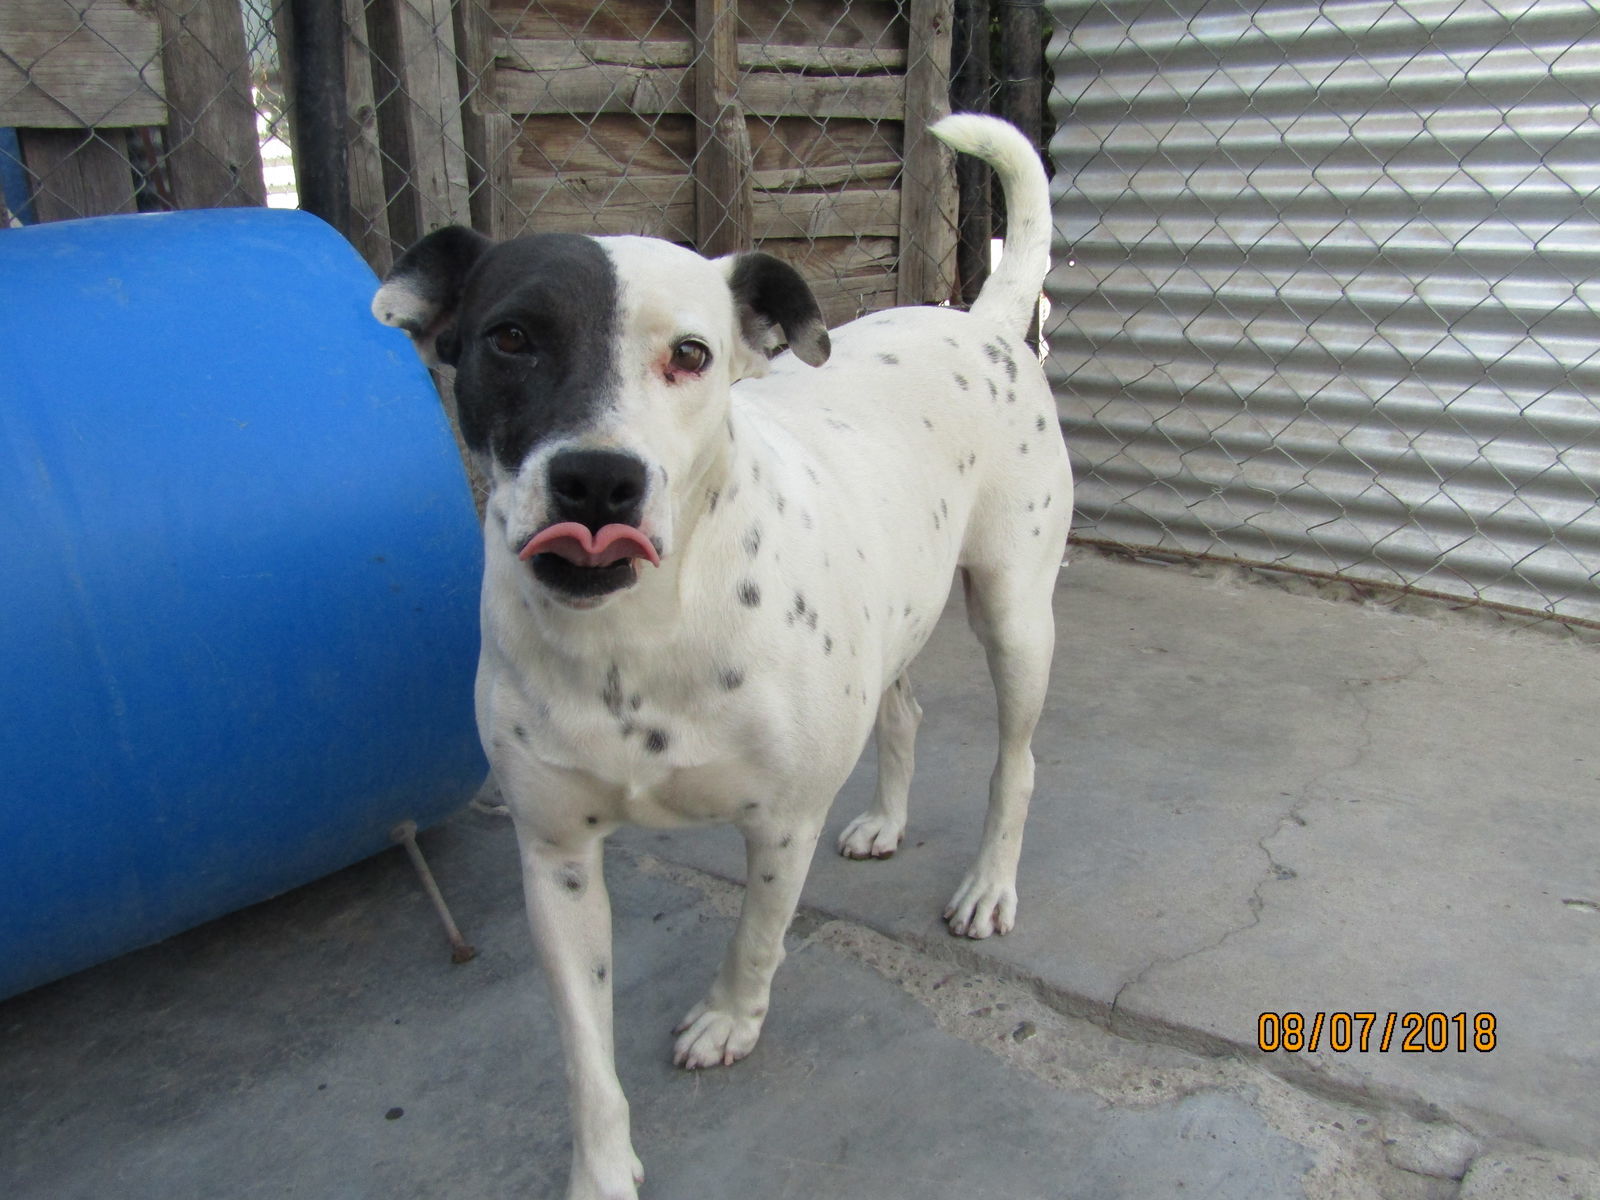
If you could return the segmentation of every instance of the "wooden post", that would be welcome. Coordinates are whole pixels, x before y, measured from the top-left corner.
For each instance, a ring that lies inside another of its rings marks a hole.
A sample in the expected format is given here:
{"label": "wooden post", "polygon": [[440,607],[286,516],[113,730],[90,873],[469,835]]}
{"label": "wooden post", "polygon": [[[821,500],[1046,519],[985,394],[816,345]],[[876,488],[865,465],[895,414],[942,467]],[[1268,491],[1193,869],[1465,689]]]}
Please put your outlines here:
{"label": "wooden post", "polygon": [[157,0],[156,7],[162,35],[162,57],[169,111],[164,162],[171,180],[174,201],[182,208],[266,205],[266,194],[241,9],[237,0]]}
{"label": "wooden post", "polygon": [[469,202],[474,229],[500,239],[513,232],[515,216],[509,201],[512,187],[511,158],[517,124],[500,109],[496,89],[494,52],[496,28],[485,0],[459,0],[455,9],[459,88],[469,187]]}
{"label": "wooden post", "polygon": [[[989,273],[992,232],[992,217],[990,199],[991,169],[970,156],[958,156],[956,174],[960,198],[957,262],[961,303],[971,306]],[[958,111],[988,112],[990,80],[989,57],[989,0],[956,0],[955,69],[951,100]]]}
{"label": "wooden post", "polygon": [[132,168],[127,150],[126,129],[97,131],[81,129],[23,129],[17,130],[23,161],[29,175],[31,203],[35,219],[44,222],[135,211],[135,202]]}
{"label": "wooden post", "polygon": [[[1019,129],[1038,150],[1040,144],[1043,102],[1042,0],[1000,0],[1000,34],[1002,71],[1001,114]],[[1040,344],[1040,306],[1036,305],[1025,340],[1036,352]]]}
{"label": "wooden post", "polygon": [[947,301],[953,292],[956,233],[956,204],[950,152],[926,131],[931,124],[948,113],[949,72],[952,32],[952,6],[950,0],[910,0],[901,187],[901,219],[897,303],[907,305]]}
{"label": "wooden post", "polygon": [[349,225],[343,231],[376,273],[383,277],[392,265],[396,252],[390,235],[381,151],[379,145],[377,106],[374,95],[373,65],[367,30],[365,0],[342,0],[344,24],[344,55],[347,119],[345,124],[349,196]]}
{"label": "wooden post", "polygon": [[345,30],[341,11],[322,0],[290,0],[293,70],[289,90],[293,120],[293,147],[300,206],[348,235],[350,224],[350,199],[346,121]]}
{"label": "wooden post", "polygon": [[754,244],[751,186],[752,152],[744,112],[737,99],[738,78],[737,0],[695,0],[695,56],[693,66],[693,109],[696,122],[697,148],[694,162],[696,246],[703,255],[716,256],[749,249]]}

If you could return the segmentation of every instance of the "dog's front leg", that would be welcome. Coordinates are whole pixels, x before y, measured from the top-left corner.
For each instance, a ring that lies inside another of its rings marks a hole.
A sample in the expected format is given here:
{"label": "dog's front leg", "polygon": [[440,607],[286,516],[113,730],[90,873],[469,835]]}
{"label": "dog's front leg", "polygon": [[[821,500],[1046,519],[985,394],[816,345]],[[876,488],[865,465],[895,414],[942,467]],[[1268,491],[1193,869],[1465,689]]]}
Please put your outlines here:
{"label": "dog's front leg", "polygon": [[828,804],[821,802],[817,819],[787,822],[758,821],[742,826],[747,848],[747,885],[738,925],[717,976],[705,1000],[695,1006],[676,1027],[675,1064],[690,1069],[731,1064],[749,1054],[758,1040],[769,1003],[772,978],[785,956],[783,938],[796,909]]}
{"label": "dog's front leg", "polygon": [[574,1152],[567,1200],[635,1200],[643,1169],[631,1146],[628,1105],[615,1071],[612,1014],[611,913],[602,871],[603,839],[586,833],[554,838],[536,833],[519,820],[517,825],[528,914],[558,1018],[566,1062]]}

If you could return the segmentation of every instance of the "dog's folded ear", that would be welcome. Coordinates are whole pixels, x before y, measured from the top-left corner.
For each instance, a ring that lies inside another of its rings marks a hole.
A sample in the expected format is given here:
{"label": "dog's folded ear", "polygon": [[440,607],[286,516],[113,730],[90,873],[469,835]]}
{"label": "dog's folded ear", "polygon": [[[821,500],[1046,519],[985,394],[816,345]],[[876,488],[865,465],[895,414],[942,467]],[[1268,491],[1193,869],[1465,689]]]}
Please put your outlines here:
{"label": "dog's folded ear", "polygon": [[398,260],[383,281],[372,302],[372,312],[380,322],[403,329],[410,336],[424,360],[431,366],[455,364],[460,348],[454,326],[456,314],[467,277],[484,252],[493,244],[491,239],[463,226],[448,226],[427,235]]}
{"label": "dog's folded ear", "polygon": [[817,367],[827,361],[832,347],[817,300],[799,273],[791,265],[763,252],[745,252],[718,260],[724,271],[738,311],[743,339],[762,358],[770,357],[786,344],[799,359]]}

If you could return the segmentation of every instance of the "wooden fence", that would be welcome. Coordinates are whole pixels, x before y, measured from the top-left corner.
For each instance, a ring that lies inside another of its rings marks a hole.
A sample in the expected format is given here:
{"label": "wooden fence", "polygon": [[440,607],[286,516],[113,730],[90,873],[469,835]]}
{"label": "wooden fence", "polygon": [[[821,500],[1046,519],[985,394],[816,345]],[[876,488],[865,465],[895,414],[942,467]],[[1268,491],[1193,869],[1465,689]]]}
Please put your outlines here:
{"label": "wooden fence", "polygon": [[[956,196],[949,155],[925,130],[948,106],[953,0],[617,0],[600,6],[581,0],[338,0],[280,0],[264,20],[283,48],[284,88],[300,99],[291,124],[303,202],[313,181],[336,177],[314,208],[342,229],[379,273],[423,233],[448,223],[470,224],[499,238],[533,230],[655,234],[716,254],[758,245],[793,262],[811,281],[832,324],[892,304],[948,300],[955,284]],[[86,0],[7,0],[0,7],[0,125],[17,126],[36,220],[166,207],[265,203],[250,64],[239,0]],[[337,88],[330,138],[318,140],[311,86]]]}

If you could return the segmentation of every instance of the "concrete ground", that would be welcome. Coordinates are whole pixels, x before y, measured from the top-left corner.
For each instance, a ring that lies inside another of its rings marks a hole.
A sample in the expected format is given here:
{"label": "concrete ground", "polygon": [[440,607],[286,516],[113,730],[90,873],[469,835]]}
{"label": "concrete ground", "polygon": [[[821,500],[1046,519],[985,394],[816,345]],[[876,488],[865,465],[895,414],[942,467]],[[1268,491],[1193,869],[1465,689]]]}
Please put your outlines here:
{"label": "concrete ground", "polygon": [[[949,938],[936,919],[975,845],[994,742],[992,695],[956,599],[914,674],[924,711],[909,839],[892,861],[856,864],[819,849],[760,1047],[735,1068],[689,1075],[671,1068],[669,1028],[707,984],[735,913],[743,858],[731,832],[619,834],[607,861],[615,911],[618,1058],[651,1200],[1335,1198],[1600,1199],[1600,650],[1454,615],[1403,615],[1192,570],[1115,561],[1078,551],[1058,594],[1059,650],[1047,712],[1035,745],[1039,768],[1013,935],[976,944]],[[421,840],[478,958],[452,967],[426,901],[399,851],[143,951],[0,1004],[0,1195],[10,1198],[559,1197],[567,1163],[564,1085],[554,1027],[522,919],[513,838],[504,818],[471,810]],[[1316,1053],[1256,1050],[1259,1014],[1375,1012],[1367,1050],[1330,1051],[1325,1020]],[[867,803],[871,752],[836,804],[829,838]],[[1423,1022],[1420,1051],[1402,1050],[1409,1013],[1466,1014],[1465,1022]],[[1474,1048],[1478,1013],[1493,1014],[1493,1049]],[[1401,1014],[1387,1050],[1379,1047],[1389,1013]]]}

